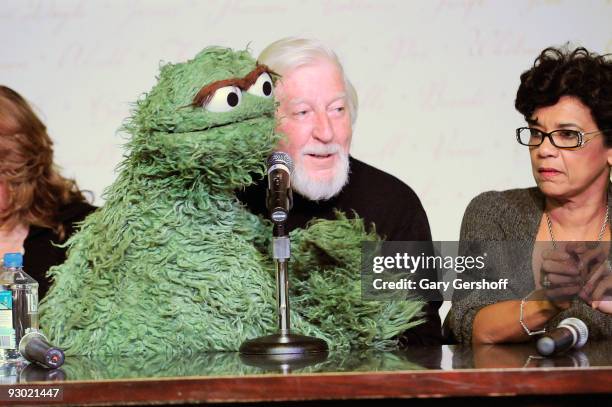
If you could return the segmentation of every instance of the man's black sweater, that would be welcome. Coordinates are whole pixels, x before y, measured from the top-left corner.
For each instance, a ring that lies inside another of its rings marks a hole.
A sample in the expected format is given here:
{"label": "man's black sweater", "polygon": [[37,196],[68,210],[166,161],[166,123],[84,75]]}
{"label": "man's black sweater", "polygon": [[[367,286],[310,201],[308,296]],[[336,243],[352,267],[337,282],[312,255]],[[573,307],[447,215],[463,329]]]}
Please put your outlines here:
{"label": "man's black sweater", "polygon": [[[426,214],[416,193],[407,185],[393,176],[349,156],[350,164],[349,181],[337,195],[326,201],[312,201],[294,192],[294,203],[290,212],[287,226],[288,232],[298,228],[304,228],[312,218],[335,219],[334,211],[339,210],[352,217],[355,213],[364,220],[370,231],[373,224],[378,235],[388,241],[431,241],[430,229]],[[441,335],[440,319],[438,313],[441,302],[429,302],[424,308],[426,322],[403,333],[400,337],[400,345],[431,345],[440,344],[442,340]],[[267,218],[266,199],[267,179],[262,180],[238,194],[239,199],[254,213]],[[429,276],[430,279],[436,280],[437,276]]]}

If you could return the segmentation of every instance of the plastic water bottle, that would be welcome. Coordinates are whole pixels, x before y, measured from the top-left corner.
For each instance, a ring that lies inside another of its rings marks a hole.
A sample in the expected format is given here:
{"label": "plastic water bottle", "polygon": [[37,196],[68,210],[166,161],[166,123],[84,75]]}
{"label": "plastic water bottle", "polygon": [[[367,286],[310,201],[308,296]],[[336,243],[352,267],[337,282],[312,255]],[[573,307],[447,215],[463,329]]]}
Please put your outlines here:
{"label": "plastic water bottle", "polygon": [[28,333],[39,329],[38,312],[38,283],[31,277],[23,271],[23,257],[21,253],[9,253],[4,254],[2,271],[0,271],[0,360],[9,360],[21,358],[18,347],[22,337]]}

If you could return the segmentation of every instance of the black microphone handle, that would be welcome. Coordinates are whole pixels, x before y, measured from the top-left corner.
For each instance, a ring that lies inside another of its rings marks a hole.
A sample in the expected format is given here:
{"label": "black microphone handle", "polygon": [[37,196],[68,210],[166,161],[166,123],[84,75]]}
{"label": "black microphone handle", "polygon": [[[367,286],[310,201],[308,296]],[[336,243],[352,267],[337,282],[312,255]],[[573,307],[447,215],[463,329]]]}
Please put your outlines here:
{"label": "black microphone handle", "polygon": [[541,337],[537,342],[537,348],[540,354],[547,356],[556,353],[561,353],[570,349],[573,345],[575,341],[574,337],[575,333],[571,331],[571,328],[564,326],[555,329],[545,336]]}
{"label": "black microphone handle", "polygon": [[37,363],[42,366],[50,368],[59,368],[64,362],[64,354],[62,350],[50,344],[42,333],[35,331],[23,336],[19,344],[19,350],[22,356],[28,361]]}
{"label": "black microphone handle", "polygon": [[271,213],[278,210],[288,211],[290,208],[289,190],[285,184],[284,186],[282,180],[283,176],[287,177],[288,179],[289,175],[280,173],[278,172],[283,170],[277,170],[270,174],[271,180],[271,186],[270,195],[268,201],[268,208]]}
{"label": "black microphone handle", "polygon": [[276,226],[283,228],[287,220],[293,201],[292,192],[290,186],[290,174],[284,164],[277,165],[283,168],[274,168],[268,171],[268,188],[266,192],[266,206],[268,210],[270,218]]}
{"label": "black microphone handle", "polygon": [[588,327],[580,318],[570,317],[561,321],[556,328],[541,337],[537,342],[536,346],[539,353],[544,356],[565,352],[573,347],[578,349],[585,345],[588,339],[589,331]]}

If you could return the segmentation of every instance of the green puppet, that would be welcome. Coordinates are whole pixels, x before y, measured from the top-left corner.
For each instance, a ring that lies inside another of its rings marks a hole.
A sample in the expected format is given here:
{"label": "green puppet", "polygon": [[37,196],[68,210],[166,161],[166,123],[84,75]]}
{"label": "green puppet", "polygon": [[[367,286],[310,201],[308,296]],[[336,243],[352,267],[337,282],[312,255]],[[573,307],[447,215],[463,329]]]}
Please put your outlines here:
{"label": "green puppet", "polygon": [[[66,349],[68,354],[180,353],[213,350],[237,350],[244,340],[276,332],[274,264],[269,252],[271,224],[249,212],[237,199],[234,192],[254,182],[254,177],[264,175],[266,158],[280,137],[274,133],[275,121],[271,73],[245,52],[210,46],[188,62],[162,66],[157,85],[136,103],[133,114],[124,127],[130,137],[117,179],[105,192],[106,204],[84,221],[81,231],[69,240],[68,260],[50,271],[55,283],[41,305],[41,325],[52,342]],[[385,348],[396,344],[392,337],[417,323],[422,301],[372,302],[361,301],[360,270],[361,241],[378,239],[367,232],[361,220],[348,219],[340,213],[335,221],[319,220],[292,234],[293,256],[290,266],[292,311],[291,320],[295,332],[325,339],[333,350],[360,347]]]}

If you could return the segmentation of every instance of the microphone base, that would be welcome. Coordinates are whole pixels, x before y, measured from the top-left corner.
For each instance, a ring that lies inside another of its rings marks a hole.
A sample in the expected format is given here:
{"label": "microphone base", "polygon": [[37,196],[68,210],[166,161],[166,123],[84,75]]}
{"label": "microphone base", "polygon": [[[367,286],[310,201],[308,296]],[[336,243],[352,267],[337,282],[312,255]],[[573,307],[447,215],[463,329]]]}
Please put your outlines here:
{"label": "microphone base", "polygon": [[239,350],[241,354],[250,355],[265,355],[274,356],[278,355],[295,354],[325,353],[329,350],[327,344],[323,339],[296,334],[288,333],[290,334],[277,334],[269,335],[245,341],[241,346]]}
{"label": "microphone base", "polygon": [[243,363],[247,365],[270,371],[277,371],[286,374],[298,369],[324,362],[327,358],[328,354],[328,347],[325,341],[317,338],[295,334],[274,334],[246,341],[240,346],[240,358]]}

